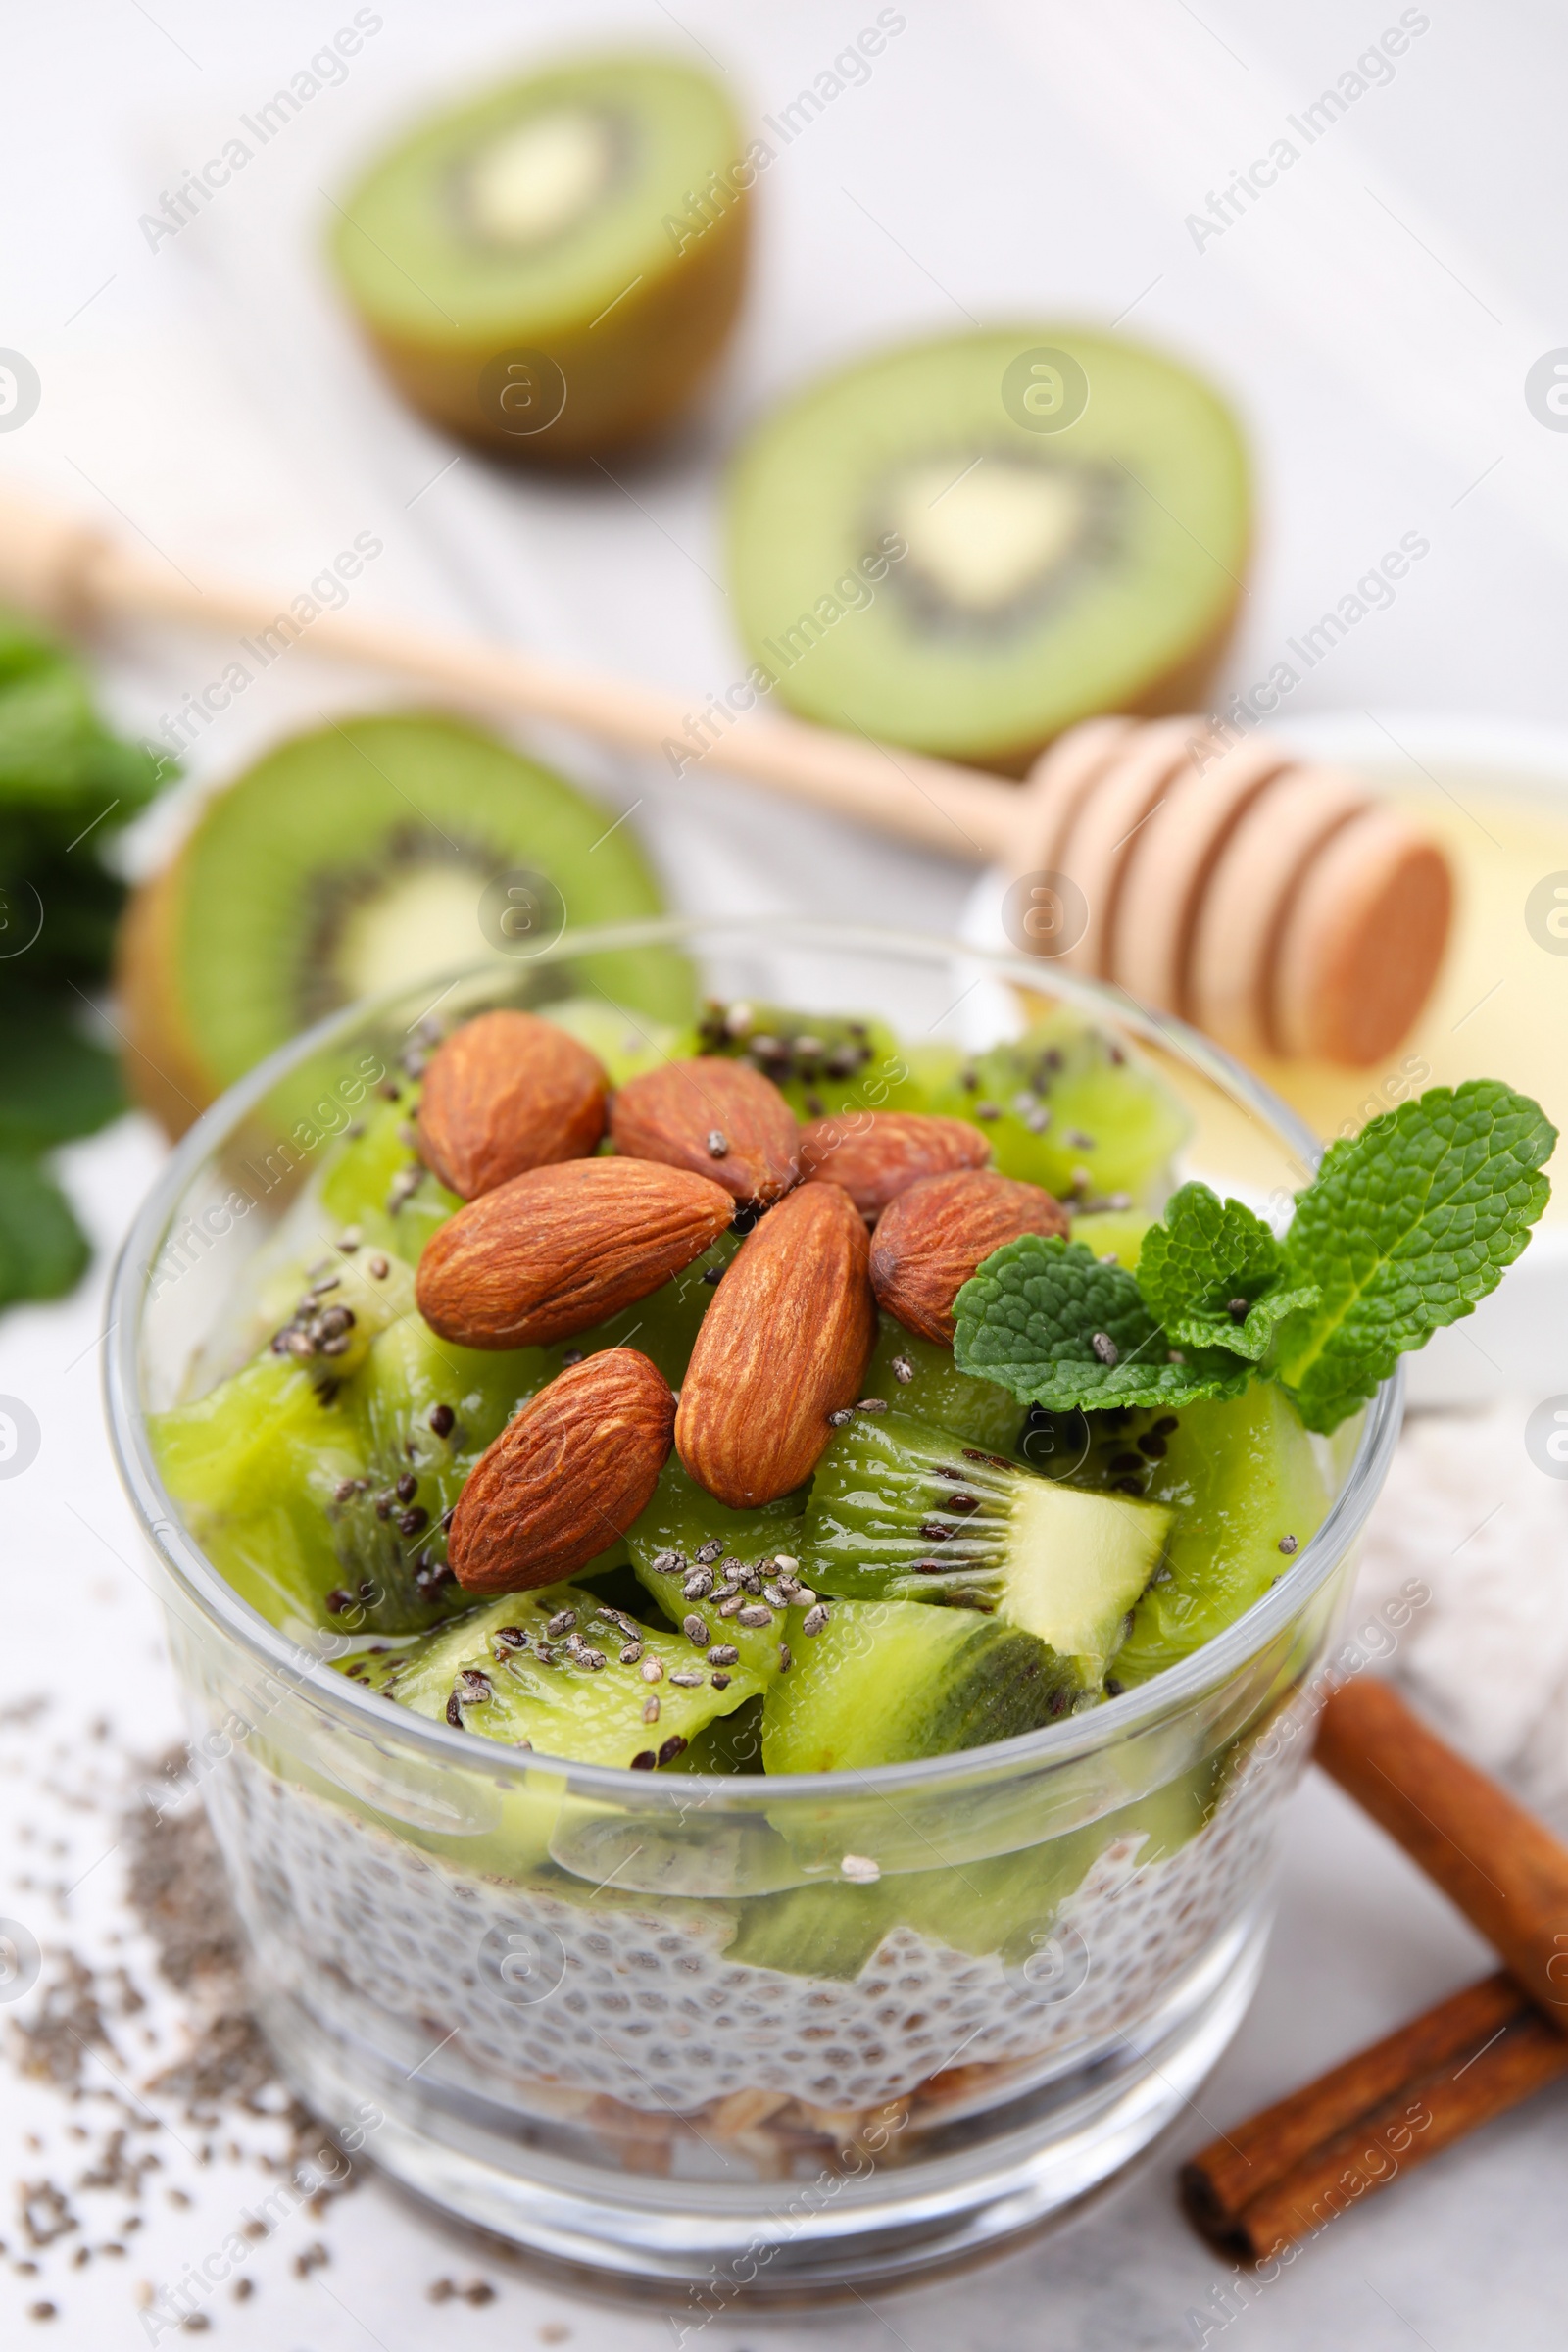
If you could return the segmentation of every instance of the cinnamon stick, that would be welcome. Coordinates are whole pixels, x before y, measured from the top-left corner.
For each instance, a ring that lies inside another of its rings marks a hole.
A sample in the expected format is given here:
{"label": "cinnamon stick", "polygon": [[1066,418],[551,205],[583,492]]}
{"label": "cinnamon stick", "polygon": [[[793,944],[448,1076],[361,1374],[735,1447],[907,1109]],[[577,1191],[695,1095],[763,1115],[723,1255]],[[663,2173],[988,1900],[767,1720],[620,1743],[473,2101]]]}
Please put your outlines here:
{"label": "cinnamon stick", "polygon": [[1363,1675],[1338,1689],[1322,1711],[1315,1759],[1444,1889],[1506,1962],[1519,1984],[1563,2034],[1568,2034],[1568,1849],[1499,1786],[1455,1753],[1425,1725],[1388,1682]]}
{"label": "cinnamon stick", "polygon": [[1554,2031],[1506,1973],[1474,1984],[1198,2153],[1181,2172],[1181,2191],[1188,2215],[1205,2237],[1233,2256],[1257,2262],[1324,2227],[1346,2209],[1568,2073],[1568,2038]]}

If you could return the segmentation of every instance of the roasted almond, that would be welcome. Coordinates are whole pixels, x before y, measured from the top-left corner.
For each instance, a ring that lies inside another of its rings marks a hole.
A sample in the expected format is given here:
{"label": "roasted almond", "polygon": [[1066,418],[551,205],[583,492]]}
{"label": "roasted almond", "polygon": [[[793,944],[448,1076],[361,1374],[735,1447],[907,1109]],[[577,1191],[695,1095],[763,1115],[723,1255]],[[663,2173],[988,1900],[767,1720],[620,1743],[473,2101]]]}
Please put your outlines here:
{"label": "roasted almond", "polygon": [[666,1064],[632,1078],[616,1095],[611,1111],[611,1132],[617,1151],[631,1158],[662,1162],[710,1177],[740,1201],[763,1205],[779,1198],[796,1182],[799,1169],[799,1125],[778,1087],[755,1069],[720,1057],[700,1057]]}
{"label": "roasted almond", "polygon": [[803,1180],[829,1181],[845,1189],[863,1216],[872,1221],[900,1194],[924,1177],[984,1166],[990,1155],[990,1143],[976,1127],[961,1119],[922,1114],[851,1110],[820,1119],[801,1129],[800,1150]]}
{"label": "roasted almond", "polygon": [[876,1331],[875,1308],[867,1275],[868,1235],[848,1194],[829,1184],[797,1189],[767,1214],[741,1246],[704,1316],[681,1390],[675,1439],[683,1464],[710,1493],[732,1507],[758,1506],[791,1492],[809,1476],[832,1434],[827,1416],[858,1398]]}
{"label": "roasted almond", "polygon": [[466,1022],[446,1039],[426,1067],[417,1123],[420,1155],[444,1184],[467,1200],[531,1169],[591,1154],[604,1132],[609,1088],[605,1071],[591,1052],[564,1029],[524,1011],[497,1008]]}
{"label": "roasted almond", "polygon": [[568,1576],[615,1542],[645,1507],[671,1447],[675,1405],[671,1389],[651,1361],[635,1349],[608,1348],[562,1373],[522,1408],[477,1461],[459,1498],[450,1532],[449,1561],[463,1589],[482,1594],[523,1591]]}
{"label": "roasted almond", "polygon": [[616,1157],[593,1157],[534,1169],[474,1200],[434,1232],[421,1253],[415,1290],[419,1311],[439,1336],[474,1348],[499,1349],[547,1343],[581,1331],[656,1290],[705,1250],[733,1221],[734,1201],[721,1187],[705,1178],[668,1167]]}
{"label": "roasted almond", "polygon": [[966,1171],[925,1178],[898,1196],[880,1218],[870,1244],[870,1276],[878,1303],[906,1328],[939,1345],[952,1346],[955,1334],[953,1306],[958,1291],[995,1250],[1026,1234],[1066,1235],[1069,1221],[1060,1203],[1041,1188],[988,1171]]}

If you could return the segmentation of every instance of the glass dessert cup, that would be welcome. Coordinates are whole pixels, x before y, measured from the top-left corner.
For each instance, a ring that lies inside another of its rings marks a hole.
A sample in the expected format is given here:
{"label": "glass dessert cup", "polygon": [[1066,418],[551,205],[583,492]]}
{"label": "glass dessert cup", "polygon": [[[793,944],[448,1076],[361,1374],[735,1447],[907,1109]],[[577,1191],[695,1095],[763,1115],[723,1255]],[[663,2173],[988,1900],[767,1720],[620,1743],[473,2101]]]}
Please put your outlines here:
{"label": "glass dessert cup", "polygon": [[1177,1169],[1260,1203],[1308,1180],[1316,1153],[1301,1123],[1206,1041],[1054,966],[911,936],[789,920],[670,920],[566,937],[525,961],[498,963],[333,1016],[234,1087],[180,1145],[130,1235],[117,1275],[106,1384],[114,1444],[161,1581],[200,1782],[250,1943],[257,2007],[292,2087],[327,2120],[374,2107],[376,2162],[439,2205],[527,2247],[606,2273],[689,2283],[696,2319],[738,2292],[826,2285],[910,2271],[982,2246],[1062,2208],[1115,2172],[1178,2115],[1240,2023],[1263,1961],[1280,1809],[1309,1751],[1316,1684],[1348,1595],[1355,1547],[1398,1433],[1396,1381],[1320,1451],[1333,1498],[1324,1522],[1247,1615],[1179,1664],[1093,1709],[995,1745],[871,1771],[775,1777],[639,1772],[553,1761],[397,1709],[330,1669],[340,1639],[264,1622],[202,1556],[159,1482],[146,1419],[225,1371],[225,1317],[344,1127],[436,1000],[443,1017],[624,983],[641,953],[680,951],[710,994],[883,1018],[906,1040],[950,1039],[976,1050],[1023,1026],[1022,1003],[1072,1007],[1157,1068],[1193,1121]]}

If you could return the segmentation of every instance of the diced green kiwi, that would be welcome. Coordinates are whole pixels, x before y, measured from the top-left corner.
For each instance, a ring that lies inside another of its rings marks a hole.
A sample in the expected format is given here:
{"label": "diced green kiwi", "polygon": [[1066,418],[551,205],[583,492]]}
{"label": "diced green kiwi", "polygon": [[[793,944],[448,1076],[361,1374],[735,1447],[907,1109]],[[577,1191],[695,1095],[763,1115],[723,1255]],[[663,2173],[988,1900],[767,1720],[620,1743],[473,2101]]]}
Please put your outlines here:
{"label": "diced green kiwi", "polygon": [[815,1636],[800,1635],[790,1668],[769,1686],[763,1709],[763,1762],[768,1774],[867,1769],[986,1744],[1039,1728],[1071,1710],[1081,1691],[1071,1666],[1031,1634],[967,1609],[936,1608],[902,1600],[834,1601]]}
{"label": "diced green kiwi", "polygon": [[[803,1490],[756,1509],[734,1509],[707,1494],[672,1453],[643,1512],[627,1532],[626,1542],[638,1579],[674,1626],[702,1625],[714,1643],[731,1645],[756,1672],[771,1676],[781,1664],[781,1647],[800,1646],[790,1630],[792,1602],[778,1584],[781,1560],[787,1573],[800,1561],[806,1495]],[[741,1624],[743,1612],[759,1621]]]}
{"label": "diced green kiwi", "polygon": [[740,1237],[727,1231],[662,1287],[603,1322],[542,1350],[552,1374],[586,1355],[628,1345],[651,1359],[672,1387],[678,1388],[685,1374],[700,1324],[717,1285],[740,1245]]}
{"label": "diced green kiwi", "polygon": [[882,1314],[873,1356],[860,1385],[864,1396],[884,1399],[897,1413],[926,1423],[992,1452],[1012,1452],[1022,1428],[1026,1409],[1004,1387],[957,1370],[952,1348],[940,1347],[909,1332],[890,1316]]}
{"label": "diced green kiwi", "polygon": [[786,703],[811,719],[941,755],[1020,771],[1040,746],[1089,713],[1194,709],[1227,636],[1243,585],[1250,530],[1248,466],[1237,424],[1211,388],[1166,357],[1110,334],[1038,324],[966,334],[878,354],[808,389],[760,425],[734,466],[729,509],[730,580],[742,635]]}
{"label": "diced green kiwi", "polygon": [[871,1018],[817,1014],[749,1002],[722,1003],[711,999],[705,1006],[697,1028],[694,1052],[738,1059],[760,1071],[782,1090],[799,1119],[809,1120],[851,1109],[926,1110],[925,1089],[913,1079],[901,1042],[885,1024]]}
{"label": "diced green kiwi", "polygon": [[565,1030],[595,1054],[614,1089],[633,1077],[685,1054],[684,1032],[669,1021],[661,1021],[647,1013],[619,1007],[602,997],[575,996],[539,1004],[540,1015]]}
{"label": "diced green kiwi", "polygon": [[1132,1055],[1118,1040],[1069,1014],[1051,1014],[1022,1035],[963,1061],[928,1105],[935,1112],[968,1118],[980,1126],[992,1145],[992,1163],[1001,1174],[1034,1183],[1082,1210],[1162,1206],[1171,1157],[1190,1132],[1187,1112],[1156,1073]]}
{"label": "diced green kiwi", "polygon": [[345,1232],[357,1235],[367,1254],[379,1250],[394,1253],[411,1266],[416,1265],[425,1241],[463,1204],[459,1196],[447,1190],[416,1158],[412,1139],[418,1090],[400,1073],[386,1079],[349,1134],[333,1147],[322,1171],[319,1200],[331,1240]]}
{"label": "diced green kiwi", "polygon": [[1112,1682],[1117,1688],[1143,1682],[1208,1642],[1255,1602],[1286,1570],[1325,1516],[1330,1497],[1312,1442],[1278,1384],[1259,1380],[1235,1399],[1200,1401],[1167,1413],[1145,1411],[1072,1416],[1078,1431],[1064,1430],[1056,1459],[1082,1456],[1068,1473],[1075,1484],[1160,1503],[1174,1514],[1164,1559],[1134,1612],[1131,1633],[1114,1659]]}
{"label": "diced green kiwi", "polygon": [[1169,1508],[1109,1494],[1087,1494],[972,1446],[958,1445],[946,1431],[895,1415],[857,1414],[831,1441],[814,1476],[806,1523],[804,1569],[810,1586],[854,1599],[949,1602],[988,1611],[1049,1644],[1061,1679],[1082,1697],[1099,1695],[1107,1663],[1125,1639],[1128,1617],[1156,1568],[1171,1520]]}
{"label": "diced green kiwi", "polygon": [[[344,1663],[343,1672],[406,1707],[505,1744],[577,1761],[648,1770],[674,1762],[710,1723],[760,1694],[766,1679],[743,1663],[712,1669],[683,1637],[615,1613],[583,1587],[565,1583],[493,1599],[400,1652],[364,1653]],[[642,1668],[655,1661],[664,1670],[659,1682],[648,1682]]]}
{"label": "diced green kiwi", "polygon": [[488,960],[521,987],[532,974],[535,997],[579,995],[590,983],[612,1003],[662,1021],[688,1019],[693,1002],[687,963],[668,948],[628,949],[537,967],[509,951],[485,893],[514,874],[544,878],[535,895],[577,927],[658,913],[661,896],[631,831],[559,776],[471,726],[435,715],[352,718],[286,742],[209,801],[173,861],[136,896],[122,941],[122,983],[131,1023],[131,1081],[168,1127],[177,1133],[231,1081],[315,1019],[374,991],[446,979],[456,968]]}
{"label": "diced green kiwi", "polygon": [[647,436],[682,408],[720,351],[742,295],[747,246],[747,188],[757,175],[727,96],[708,74],[674,57],[599,55],[562,63],[427,118],[376,160],[335,210],[331,246],[343,290],[399,389],[434,421],[505,455],[539,463],[583,458]]}

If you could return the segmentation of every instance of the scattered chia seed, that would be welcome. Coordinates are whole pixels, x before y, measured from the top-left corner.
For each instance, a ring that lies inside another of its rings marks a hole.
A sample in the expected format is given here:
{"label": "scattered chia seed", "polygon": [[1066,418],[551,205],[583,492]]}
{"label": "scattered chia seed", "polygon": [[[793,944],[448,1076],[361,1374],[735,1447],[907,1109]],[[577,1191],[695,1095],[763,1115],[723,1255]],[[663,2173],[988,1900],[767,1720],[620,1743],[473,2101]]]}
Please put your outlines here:
{"label": "scattered chia seed", "polygon": [[1250,1301],[1243,1298],[1238,1297],[1227,1300],[1226,1311],[1234,1323],[1238,1325],[1245,1323],[1250,1309]]}
{"label": "scattered chia seed", "polygon": [[729,1675],[722,1673],[716,1673],[710,1677],[711,1688],[722,1690],[729,1687],[731,1679]]}
{"label": "scattered chia seed", "polygon": [[725,1269],[721,1266],[705,1269],[702,1273],[700,1278],[703,1283],[710,1287],[716,1287],[722,1281]]}
{"label": "scattered chia seed", "polygon": [[855,1854],[845,1854],[841,1859],[840,1867],[842,1876],[851,1883],[861,1884],[871,1884],[880,1880],[881,1872],[879,1864],[872,1858]]}
{"label": "scattered chia seed", "polygon": [[710,1156],[715,1159],[722,1159],[728,1155],[729,1148],[728,1140],[722,1130],[714,1128],[707,1135],[707,1149]]}
{"label": "scattered chia seed", "polygon": [[577,1626],[577,1611],[573,1608],[567,1608],[559,1612],[548,1621],[546,1629],[547,1635],[553,1639],[560,1639]]}
{"label": "scattered chia seed", "polygon": [[694,1611],[686,1615],[682,1621],[682,1631],[693,1643],[705,1647],[710,1639],[709,1627],[703,1617]]}
{"label": "scattered chia seed", "polygon": [[1290,1555],[1295,1553],[1298,1547],[1298,1539],[1293,1534],[1288,1534],[1280,1539],[1277,1549],[1283,1554]]}
{"label": "scattered chia seed", "polygon": [[780,1642],[778,1650],[778,1665],[780,1674],[789,1672],[792,1663],[792,1655],[788,1642]]}
{"label": "scattered chia seed", "polygon": [[886,1400],[879,1397],[864,1397],[857,1402],[852,1409],[857,1412],[874,1415],[885,1413],[889,1408]]}
{"label": "scattered chia seed", "polygon": [[712,1592],[714,1580],[710,1569],[704,1566],[694,1569],[685,1579],[682,1587],[683,1596],[690,1600],[702,1600]]}
{"label": "scattered chia seed", "polygon": [[704,1679],[700,1673],[681,1670],[671,1674],[669,1678],[672,1685],[682,1688],[694,1689],[701,1687]]}
{"label": "scattered chia seed", "polygon": [[829,1425],[836,1429],[846,1427],[853,1419],[853,1408],[845,1407],[830,1411],[826,1417]]}
{"label": "scattered chia seed", "polygon": [[697,1564],[710,1565],[723,1554],[724,1546],[722,1541],[718,1539],[710,1539],[697,1548],[694,1557]]}
{"label": "scattered chia seed", "polygon": [[654,1571],[658,1573],[674,1573],[683,1569],[686,1564],[684,1556],[679,1550],[665,1549],[656,1554],[652,1563]]}
{"label": "scattered chia seed", "polygon": [[428,1414],[428,1426],[439,1439],[446,1439],[455,1427],[456,1416],[452,1407],[445,1403],[437,1403]]}
{"label": "scattered chia seed", "polygon": [[813,1638],[822,1632],[830,1621],[829,1610],[820,1602],[816,1602],[808,1611],[803,1623],[802,1631],[806,1636]]}
{"label": "scattered chia seed", "polygon": [[902,1385],[909,1385],[914,1377],[914,1366],[908,1356],[901,1352],[892,1357],[891,1368],[896,1379]]}
{"label": "scattered chia seed", "polygon": [[658,1695],[651,1693],[645,1700],[643,1710],[643,1722],[649,1725],[657,1723],[660,1719],[661,1711],[661,1701]]}
{"label": "scattered chia seed", "polygon": [[646,1749],[634,1755],[630,1762],[630,1769],[651,1771],[656,1767],[657,1759],[654,1749]]}
{"label": "scattered chia seed", "polygon": [[1119,1348],[1106,1332],[1095,1332],[1091,1338],[1091,1346],[1094,1353],[1101,1363],[1108,1367],[1114,1367],[1119,1359]]}
{"label": "scattered chia seed", "polygon": [[368,1259],[367,1270],[369,1277],[377,1281],[384,1280],[390,1272],[390,1262],[387,1257],[378,1253]]}
{"label": "scattered chia seed", "polygon": [[656,1684],[663,1678],[664,1670],[662,1660],[656,1656],[643,1658],[640,1670],[642,1678],[647,1684]]}
{"label": "scattered chia seed", "polygon": [[584,1351],[576,1348],[567,1348],[563,1351],[562,1361],[564,1367],[569,1368],[579,1364],[584,1361]]}
{"label": "scattered chia seed", "polygon": [[730,1666],[739,1662],[739,1649],[732,1644],[715,1644],[708,1650],[708,1662],[712,1666],[719,1667]]}
{"label": "scattered chia seed", "polygon": [[997,1120],[1003,1115],[1002,1106],[994,1102],[985,1101],[976,1102],[974,1106],[974,1114],[978,1119],[989,1122]]}
{"label": "scattered chia seed", "polygon": [[745,1596],[741,1592],[735,1591],[728,1594],[719,1604],[717,1613],[720,1618],[730,1618],[735,1616],[745,1607]]}
{"label": "scattered chia seed", "polygon": [[663,1742],[659,1751],[658,1760],[661,1765],[666,1764],[673,1761],[686,1750],[688,1742],[682,1736],[674,1735]]}
{"label": "scattered chia seed", "polygon": [[640,1642],[628,1642],[619,1652],[619,1662],[627,1666],[639,1664],[643,1657],[643,1648]]}
{"label": "scattered chia seed", "polygon": [[743,1607],[738,1613],[736,1621],[739,1625],[752,1629],[769,1627],[773,1621],[772,1610],[763,1603]]}

